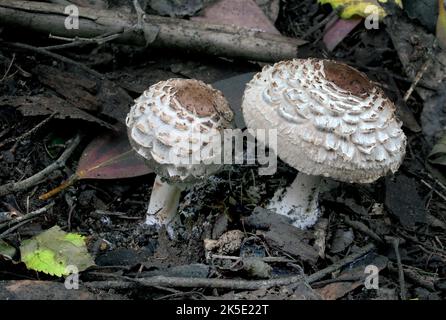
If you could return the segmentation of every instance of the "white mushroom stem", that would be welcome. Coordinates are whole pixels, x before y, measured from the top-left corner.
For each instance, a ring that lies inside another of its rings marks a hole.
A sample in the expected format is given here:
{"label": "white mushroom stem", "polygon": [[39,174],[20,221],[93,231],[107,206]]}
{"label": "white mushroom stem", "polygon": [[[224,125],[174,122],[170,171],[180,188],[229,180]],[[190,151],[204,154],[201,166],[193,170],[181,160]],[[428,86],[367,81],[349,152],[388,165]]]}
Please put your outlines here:
{"label": "white mushroom stem", "polygon": [[160,176],[157,175],[153,186],[149,204],[145,223],[148,225],[156,225],[160,226],[169,224],[176,217],[178,209],[180,197],[182,189],[177,186],[173,184],[169,184],[161,180]]}
{"label": "white mushroom stem", "polygon": [[267,207],[268,209],[273,210],[279,214],[285,215],[291,219],[294,226],[300,229],[305,229],[314,225],[317,221],[320,215],[320,210],[318,204],[318,197],[321,181],[321,176],[306,175],[305,173],[299,172],[291,185],[285,189],[279,189],[271,200]]}

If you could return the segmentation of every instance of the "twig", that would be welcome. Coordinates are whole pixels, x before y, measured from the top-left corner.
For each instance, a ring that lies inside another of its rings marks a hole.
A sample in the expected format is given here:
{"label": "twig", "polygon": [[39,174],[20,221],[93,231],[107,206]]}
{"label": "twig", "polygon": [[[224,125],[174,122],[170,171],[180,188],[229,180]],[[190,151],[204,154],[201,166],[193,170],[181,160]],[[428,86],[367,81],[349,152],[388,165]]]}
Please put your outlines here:
{"label": "twig", "polygon": [[71,59],[55,53],[49,51],[45,49],[32,46],[27,44],[19,43],[4,43],[7,45],[13,47],[27,50],[35,52],[39,54],[45,55],[62,62],[76,66],[81,69],[93,75],[99,79],[103,80],[105,77],[104,75],[88,67],[81,63],[75,61]]}
{"label": "twig", "polygon": [[21,221],[32,219],[46,212],[52,207],[54,206],[54,202],[52,202],[47,205],[41,208],[31,212],[12,220],[8,220],[8,221],[1,224],[0,225],[0,229],[1,229],[8,226],[9,227],[18,223],[23,222]]}
{"label": "twig", "polygon": [[16,144],[34,133],[51,120],[57,113],[56,111],[49,116],[43,120],[30,130],[18,137],[14,137],[7,139],[4,141],[0,143],[0,148],[12,142],[16,142]]}
{"label": "twig", "polygon": [[26,220],[19,223],[0,234],[0,239],[2,239],[8,235],[22,226],[30,222],[36,218],[33,218]]}
{"label": "twig", "polygon": [[120,219],[135,220],[139,220],[145,218],[143,217],[132,217],[125,214],[127,213],[121,212],[114,212],[102,210],[95,210],[92,214],[100,216],[109,216],[116,217]]}
{"label": "twig", "polygon": [[[376,247],[372,244],[368,244],[362,248],[356,253],[349,256],[330,266],[307,277],[299,275],[266,280],[255,280],[251,281],[247,280],[225,279],[176,277],[156,276],[144,278],[134,278],[112,274],[100,273],[100,275],[104,277],[114,278],[119,280],[115,284],[123,287],[122,281],[126,281],[134,283],[144,287],[160,287],[195,288],[215,288],[235,290],[250,290],[265,289],[277,286],[285,286],[301,282],[313,283],[319,280],[350,263],[360,258],[371,251]],[[99,288],[106,288],[111,281],[98,281],[94,283],[94,287]]]}
{"label": "twig", "polygon": [[[403,270],[404,274],[408,279],[421,286],[431,291],[435,291],[435,287],[433,281],[428,280],[415,271],[410,269],[404,268]],[[388,266],[389,270],[393,272],[399,273],[400,272],[398,267],[394,266],[394,264],[390,262]]]}
{"label": "twig", "polygon": [[404,102],[407,102],[414,90],[423,76],[427,69],[431,63],[431,57],[429,57],[423,64],[413,81],[410,87],[406,93],[403,99]]}
{"label": "twig", "polygon": [[320,280],[341,268],[355,261],[363,256],[367,254],[376,248],[374,244],[368,244],[360,249],[359,251],[344,258],[330,266],[315,273],[307,277],[307,282],[312,283]]}
{"label": "twig", "polygon": [[5,78],[6,80],[7,75],[8,75],[13,64],[15,59],[15,55],[14,53],[12,58],[13,59],[11,59],[8,67],[5,73],[1,79],[0,80],[1,83]]}
{"label": "twig", "polygon": [[47,179],[49,174],[58,169],[63,167],[68,159],[72,154],[80,143],[81,139],[81,135],[76,135],[76,137],[72,139],[71,143],[58,159],[50,165],[41,171],[30,177],[24,180],[10,183],[0,186],[0,197],[10,193],[20,191],[36,185],[42,182]]}
{"label": "twig", "polygon": [[315,25],[308,29],[302,37],[302,39],[306,39],[308,36],[312,34],[319,29],[326,25],[336,16],[337,16],[340,10],[339,9],[335,9],[337,10],[334,10],[329,14],[321,21]]}
{"label": "twig", "polygon": [[434,188],[428,183],[422,179],[420,181],[429,188],[440,197],[445,201],[446,201],[446,196],[444,195],[440,192]]}
{"label": "twig", "polygon": [[[299,275],[297,276],[283,277],[275,279],[263,280],[255,280],[251,281],[247,280],[227,279],[205,278],[170,277],[162,276],[156,276],[145,278],[137,278],[123,277],[121,278],[128,281],[133,282],[145,287],[155,287],[157,286],[183,288],[208,288],[219,289],[242,290],[255,290],[263,288],[269,288],[277,286],[284,286],[300,282],[305,280],[304,276]],[[112,275],[107,275],[107,276],[120,278],[122,276]]]}
{"label": "twig", "polygon": [[392,245],[395,252],[396,257],[397,261],[399,278],[400,291],[400,295],[402,300],[407,300],[406,286],[405,283],[404,274],[404,270],[402,265],[401,258],[399,250],[399,239],[392,237],[386,237],[386,240]]}
{"label": "twig", "polygon": [[43,47],[39,47],[48,51],[55,50],[60,50],[64,49],[77,47],[81,47],[85,45],[94,43],[100,45],[113,40],[119,37],[122,33],[121,31],[120,33],[106,34],[102,36],[91,38],[81,38],[79,37],[71,38],[49,35],[49,38],[67,41],[71,41],[68,43]]}
{"label": "twig", "polygon": [[11,227],[6,230],[2,233],[0,235],[0,239],[4,238],[5,237],[25,224],[30,222],[35,219],[40,215],[43,213],[47,212],[49,208],[51,208],[54,204],[55,203],[51,203],[44,207],[29,213],[24,216],[20,218],[0,225],[0,229],[6,225],[11,226],[9,225],[13,224],[15,225]]}
{"label": "twig", "polygon": [[123,280],[114,280],[110,281],[95,281],[85,282],[82,284],[89,288],[101,290],[119,289],[133,289],[138,287],[137,283],[130,282]]}
{"label": "twig", "polygon": [[[259,259],[267,263],[294,263],[297,261],[289,259],[281,257],[260,257]],[[241,260],[245,259],[244,257],[234,256],[230,256],[213,254],[209,257],[212,259],[233,260]]]}

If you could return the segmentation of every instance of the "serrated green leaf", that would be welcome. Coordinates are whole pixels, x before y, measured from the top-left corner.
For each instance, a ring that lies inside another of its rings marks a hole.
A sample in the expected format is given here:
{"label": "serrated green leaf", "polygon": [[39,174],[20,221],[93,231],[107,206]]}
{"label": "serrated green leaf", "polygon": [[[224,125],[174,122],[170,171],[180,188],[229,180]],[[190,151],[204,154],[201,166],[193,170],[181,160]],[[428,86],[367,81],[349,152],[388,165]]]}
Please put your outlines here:
{"label": "serrated green leaf", "polygon": [[319,3],[324,4],[330,4],[333,9],[339,9],[341,18],[345,19],[349,19],[355,16],[367,17],[369,15],[373,12],[378,12],[380,18],[386,17],[387,13],[380,4],[382,3],[386,3],[389,1],[393,1],[400,6],[402,6],[401,0],[318,0]]}
{"label": "serrated green leaf", "polygon": [[53,251],[47,249],[43,250],[37,249],[31,253],[26,255],[22,258],[22,262],[26,264],[27,268],[37,271],[46,273],[52,275],[58,276],[62,276],[65,274],[66,266],[64,259],[58,259],[56,255]]}
{"label": "serrated green leaf", "polygon": [[80,247],[81,246],[85,244],[85,237],[81,235],[73,233],[68,233],[67,235],[66,233],[65,240],[69,242],[70,242],[75,245]]}
{"label": "serrated green leaf", "polygon": [[31,239],[24,241],[20,248],[21,252],[21,260],[26,264],[27,268],[48,274],[58,276],[69,275],[68,266],[75,266],[80,272],[95,264],[89,253],[85,244],[85,237],[74,233],[67,233],[61,230],[57,225],[51,228]]}

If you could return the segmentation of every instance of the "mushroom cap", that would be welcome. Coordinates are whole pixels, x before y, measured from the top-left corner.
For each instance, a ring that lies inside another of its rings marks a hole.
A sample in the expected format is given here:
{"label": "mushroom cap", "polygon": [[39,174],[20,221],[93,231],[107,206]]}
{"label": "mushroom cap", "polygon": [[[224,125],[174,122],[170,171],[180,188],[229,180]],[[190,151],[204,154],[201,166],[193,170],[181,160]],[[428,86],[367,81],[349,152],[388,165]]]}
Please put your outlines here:
{"label": "mushroom cap", "polygon": [[242,108],[245,121],[249,129],[277,129],[277,147],[269,146],[281,159],[291,166],[307,174],[328,177],[341,181],[355,183],[370,183],[385,175],[398,169],[405,155],[406,138],[401,128],[402,123],[395,118],[395,107],[380,88],[374,85],[364,74],[345,64],[329,60],[309,59],[295,59],[290,61],[283,61],[271,66],[267,66],[248,83],[243,97]]}
{"label": "mushroom cap", "polygon": [[188,184],[217,172],[221,167],[221,162],[212,161],[213,157],[221,156],[212,152],[215,143],[222,141],[221,136],[223,130],[232,126],[233,113],[221,92],[215,89],[201,81],[189,79],[178,79],[174,78],[154,84],[137,99],[127,115],[126,123],[128,130],[129,141],[136,152],[144,158],[150,167],[167,182]]}

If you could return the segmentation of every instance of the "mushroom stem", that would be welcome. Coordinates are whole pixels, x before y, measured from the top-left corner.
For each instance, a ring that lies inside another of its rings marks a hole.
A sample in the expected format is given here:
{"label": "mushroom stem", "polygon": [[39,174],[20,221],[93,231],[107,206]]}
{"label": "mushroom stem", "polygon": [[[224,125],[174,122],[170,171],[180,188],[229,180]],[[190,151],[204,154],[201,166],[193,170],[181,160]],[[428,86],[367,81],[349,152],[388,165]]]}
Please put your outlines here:
{"label": "mushroom stem", "polygon": [[145,223],[148,225],[156,225],[160,226],[169,224],[176,216],[182,189],[177,186],[173,184],[169,184],[162,181],[160,176],[157,175],[153,186],[149,204]]}
{"label": "mushroom stem", "polygon": [[286,188],[279,189],[271,200],[267,207],[269,209],[274,210],[279,214],[285,215],[291,219],[294,226],[301,229],[305,229],[314,225],[317,221],[320,215],[320,210],[318,206],[318,196],[320,188],[321,177],[319,176],[308,175],[300,171],[290,186]]}

